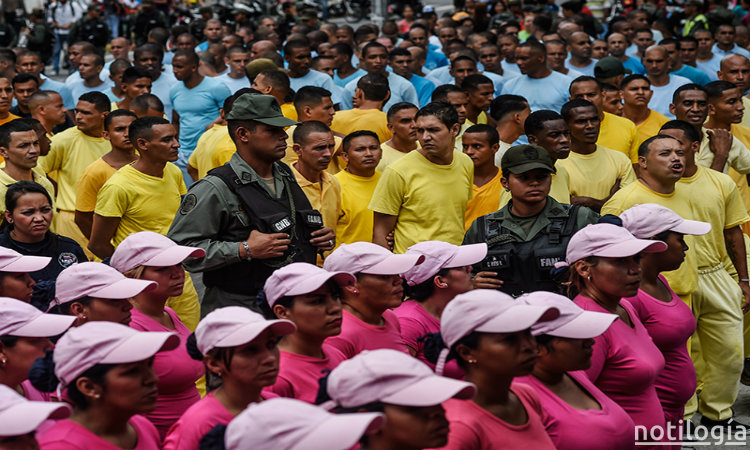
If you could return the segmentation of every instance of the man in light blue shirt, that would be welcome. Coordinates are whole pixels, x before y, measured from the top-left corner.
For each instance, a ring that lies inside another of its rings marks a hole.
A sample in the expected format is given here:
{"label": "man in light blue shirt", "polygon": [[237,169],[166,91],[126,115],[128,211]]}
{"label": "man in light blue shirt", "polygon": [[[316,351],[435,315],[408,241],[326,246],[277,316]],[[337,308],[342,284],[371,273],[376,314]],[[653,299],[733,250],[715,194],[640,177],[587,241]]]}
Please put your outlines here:
{"label": "man in light blue shirt", "polygon": [[503,94],[512,94],[522,96],[526,98],[532,112],[543,109],[559,111],[568,100],[569,94],[569,86],[572,80],[567,76],[548,68],[546,60],[546,50],[544,45],[534,40],[528,40],[518,46],[516,50],[516,61],[522,75],[506,80],[503,89]]}
{"label": "man in light blue shirt", "polygon": [[568,49],[570,56],[565,61],[565,67],[589,76],[594,76],[594,67],[597,61],[591,58],[592,50],[591,40],[588,34],[576,31],[570,34],[568,38]]}
{"label": "man in light blue shirt", "polygon": [[428,43],[427,31],[425,27],[419,24],[414,24],[410,29],[407,36],[410,42],[417,46],[422,48],[426,51],[425,69],[432,71],[431,70],[448,65],[448,59],[443,53],[438,51],[438,47]]}
{"label": "man in light blue shirt", "polygon": [[712,52],[722,58],[732,54],[739,54],[748,58],[750,58],[750,51],[746,50],[735,43],[736,30],[734,25],[730,24],[722,24],[718,26],[715,36],[715,42],[712,48]]}
{"label": "man in light blue shirt", "polygon": [[229,89],[233,93],[243,88],[250,88],[250,81],[247,76],[245,68],[249,61],[249,51],[243,47],[236,46],[229,49],[224,59],[225,64],[229,67],[228,72],[216,78],[223,82]]}
{"label": "man in light blue shirt", "polygon": [[152,84],[151,93],[160,99],[164,107],[164,111],[168,118],[172,117],[173,106],[170,97],[170,89],[177,84],[177,80],[171,71],[167,71],[162,68],[163,51],[160,45],[153,43],[147,43],[139,47],[134,50],[134,66],[147,68],[152,76]]}
{"label": "man in light blue shirt", "polygon": [[663,46],[655,45],[648,48],[645,53],[642,61],[646,71],[646,75],[650,82],[653,95],[649,103],[649,108],[662,114],[671,119],[675,119],[674,115],[670,111],[669,106],[672,102],[672,98],[674,91],[682,85],[691,83],[690,79],[670,74],[669,71],[669,59],[667,51]]}
{"label": "man in light blue shirt", "polygon": [[421,106],[429,103],[433,92],[436,87],[434,83],[425,78],[412,73],[410,67],[414,61],[412,55],[408,50],[401,48],[394,48],[389,54],[389,65],[393,72],[407,79],[414,87],[417,92]]}
{"label": "man in light blue shirt", "polygon": [[217,19],[209,19],[206,23],[203,34],[206,40],[197,45],[195,49],[196,52],[203,51],[207,51],[209,46],[212,44],[221,44],[222,30],[222,22]]}
{"label": "man in light blue shirt", "polygon": [[669,61],[669,69],[671,74],[683,77],[688,79],[693,83],[703,86],[710,82],[711,82],[710,78],[703,72],[693,67],[683,64],[680,52],[679,43],[676,39],[668,38],[659,42],[659,45],[665,48],[667,52]]}
{"label": "man in light blue shirt", "polygon": [[332,77],[322,73],[311,69],[312,58],[310,44],[305,40],[292,40],[287,42],[284,48],[284,58],[288,65],[288,74],[290,81],[290,88],[296,91],[305,86],[318,86],[326,89],[332,93],[332,101],[336,104],[342,104],[342,99],[336,94]]}
{"label": "man in light blue shirt", "polygon": [[78,68],[78,72],[81,78],[80,81],[73,81],[68,85],[73,99],[77,100],[82,95],[89,92],[104,92],[112,86],[112,81],[108,78],[104,81],[99,77],[103,68],[103,59],[99,54],[93,53],[82,55]]}
{"label": "man in light blue shirt", "polygon": [[709,30],[699,29],[694,32],[694,36],[698,43],[696,62],[696,68],[708,75],[711,80],[714,81],[718,79],[717,72],[720,68],[720,63],[723,57],[713,52],[714,44],[713,33]]}

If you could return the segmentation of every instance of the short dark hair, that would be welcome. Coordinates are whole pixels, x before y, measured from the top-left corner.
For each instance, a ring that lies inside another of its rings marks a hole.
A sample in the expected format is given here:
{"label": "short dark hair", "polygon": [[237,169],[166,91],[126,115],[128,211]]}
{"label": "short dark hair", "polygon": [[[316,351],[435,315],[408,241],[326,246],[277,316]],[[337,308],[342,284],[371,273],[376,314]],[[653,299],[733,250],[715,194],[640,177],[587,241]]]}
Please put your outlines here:
{"label": "short dark hair", "polygon": [[332,94],[326,89],[315,86],[304,86],[295,93],[293,101],[296,111],[306,106],[315,106],[321,104],[324,98],[330,98]]}
{"label": "short dark hair", "polygon": [[422,107],[415,116],[415,120],[421,117],[434,116],[450,130],[455,125],[459,123],[458,114],[454,107],[450,103],[441,101],[435,102],[434,101]]}
{"label": "short dark hair", "polygon": [[89,57],[89,56],[94,58],[94,64],[98,66],[103,66],[104,64],[104,58],[99,53],[93,52],[95,53],[87,53],[83,55],[82,56],[82,57],[87,56],[85,57]]}
{"label": "short dark hair", "polygon": [[697,90],[703,92],[708,96],[708,94],[705,88],[697,84],[693,83],[689,83],[681,86],[676,89],[673,94],[672,99],[672,104],[677,104],[679,98],[682,92],[689,91]]}
{"label": "short dark hair", "polygon": [[370,50],[376,48],[382,48],[384,52],[388,53],[387,52],[387,48],[383,45],[375,41],[372,41],[367,44],[363,47],[361,52],[363,60],[367,55]]}
{"label": "short dark hair", "polygon": [[671,120],[662,125],[659,131],[671,129],[675,129],[683,131],[685,135],[690,141],[692,143],[701,141],[701,137],[699,132],[694,126],[687,122],[680,120]]}
{"label": "short dark hair", "polygon": [[468,55],[463,54],[459,54],[454,58],[450,61],[450,67],[453,68],[459,62],[464,60],[469,61],[476,66],[476,59]]}
{"label": "short dark hair", "polygon": [[544,44],[534,39],[529,39],[524,42],[518,45],[518,48],[530,48],[528,49],[539,51],[541,54],[546,56],[546,48]]}
{"label": "short dark hair", "polygon": [[131,67],[131,63],[125,59],[121,58],[113,61],[112,62],[109,67],[110,74],[124,72],[127,68]]}
{"label": "short dark hair", "polygon": [[160,112],[164,112],[164,106],[160,99],[153,94],[147,93],[148,94],[143,94],[136,97],[130,102],[130,107],[139,111],[146,112],[149,108]]}
{"label": "short dark hair", "polygon": [[419,109],[417,106],[409,102],[398,102],[390,107],[387,113],[387,122],[390,123],[394,116],[399,112],[403,110],[410,109]]}
{"label": "short dark hair", "polygon": [[650,145],[654,142],[659,140],[668,139],[674,139],[673,137],[664,135],[660,135],[656,135],[651,137],[647,139],[639,146],[638,151],[638,156],[647,156],[650,150]]}
{"label": "short dark hair", "polygon": [[457,93],[455,92],[465,93],[465,91],[457,86],[453,84],[444,84],[437,87],[433,92],[431,96],[431,102],[447,102],[449,93]]}
{"label": "short dark hair", "polygon": [[582,83],[587,82],[592,82],[596,84],[597,88],[601,91],[601,83],[595,78],[590,76],[584,75],[583,75],[576,78],[570,83],[569,87],[569,91],[572,95],[572,89],[574,84]]}
{"label": "short dark hair", "polygon": [[567,123],[571,118],[572,109],[584,107],[589,107],[593,108],[598,111],[598,110],[594,104],[587,100],[578,98],[571,100],[565,103],[561,109],[561,115]]}
{"label": "short dark hair", "polygon": [[395,57],[402,56],[411,57],[411,54],[407,49],[399,47],[395,47],[393,50],[392,49],[388,55],[388,57],[389,61],[394,59]]}
{"label": "short dark hair", "polygon": [[162,47],[158,44],[152,42],[148,42],[138,47],[134,51],[134,59],[138,59],[142,53],[152,53],[158,56],[160,60],[163,58],[164,51]]}
{"label": "short dark hair", "polygon": [[490,116],[497,121],[509,114],[522,111],[529,107],[528,101],[523,96],[508,94],[498,96],[498,97],[493,100],[490,106]]}
{"label": "short dark hair", "polygon": [[171,123],[162,117],[147,116],[137,119],[131,123],[128,129],[128,135],[131,142],[138,149],[137,140],[141,138],[150,139],[152,136],[152,130],[155,125],[168,125]]}
{"label": "short dark hair", "polygon": [[93,104],[99,112],[111,112],[111,103],[109,99],[106,95],[102,93],[97,91],[93,91],[82,94],[77,101],[81,101]]}
{"label": "short dark hair", "polygon": [[351,145],[351,141],[356,138],[365,136],[370,137],[374,139],[380,144],[380,140],[376,133],[372,131],[368,130],[357,130],[345,136],[342,142],[342,151],[347,153]]}
{"label": "short dark hair", "polygon": [[352,47],[348,44],[344,42],[339,42],[333,45],[332,44],[331,49],[341,54],[346,56],[351,59],[353,55],[353,51]]}
{"label": "short dark hair", "polygon": [[302,48],[311,49],[311,46],[309,42],[306,38],[295,38],[290,40],[284,45],[283,50],[285,55],[291,54],[293,50]]}
{"label": "short dark hair", "polygon": [[464,131],[463,135],[470,134],[479,134],[484,133],[490,145],[499,144],[499,135],[495,127],[490,126],[486,124],[476,124],[471,126]]}
{"label": "short dark hair", "polygon": [[17,61],[17,57],[15,53],[11,49],[7,48],[4,48],[0,47],[0,62],[7,62],[11,63],[15,65]]}
{"label": "short dark hair", "polygon": [[539,110],[531,113],[524,122],[524,131],[526,135],[535,135],[544,129],[544,123],[555,120],[564,120],[562,116],[555,111],[549,110]]}
{"label": "short dark hair", "polygon": [[15,85],[21,83],[25,83],[29,81],[34,81],[37,87],[39,87],[39,81],[36,76],[29,73],[20,73],[13,77],[11,83],[14,88]]}
{"label": "short dark hair", "polygon": [[714,81],[706,84],[704,88],[708,96],[708,101],[714,101],[720,99],[723,95],[725,91],[738,88],[734,83],[726,81],[718,80],[720,81]]}
{"label": "short dark hair", "polygon": [[147,78],[151,79],[150,71],[143,67],[128,67],[123,73],[121,80],[122,83],[132,83],[141,78]]}
{"label": "short dark hair", "polygon": [[477,73],[466,76],[463,80],[462,79],[461,88],[468,92],[474,92],[478,90],[480,85],[487,84],[492,85],[494,90],[494,84],[492,80],[488,77],[482,74]]}
{"label": "short dark hair", "polygon": [[649,79],[645,76],[640,74],[633,74],[626,76],[622,81],[619,88],[623,89],[632,82],[640,80],[645,81],[649,84],[649,88],[651,84]]}
{"label": "short dark hair", "polygon": [[328,133],[332,131],[329,126],[322,122],[313,120],[300,123],[294,130],[292,138],[295,144],[304,144],[311,133]]}
{"label": "short dark hair", "polygon": [[362,91],[366,100],[375,101],[385,101],[390,91],[388,80],[382,73],[368,73],[360,78],[357,83],[357,88]]}
{"label": "short dark hair", "polygon": [[285,95],[290,91],[290,80],[288,76],[284,71],[276,69],[271,69],[269,70],[264,70],[257,75],[263,75],[269,84],[271,84],[274,89]]}
{"label": "short dark hair", "polygon": [[137,115],[131,111],[126,109],[117,109],[106,115],[104,121],[104,129],[107,130],[109,129],[109,126],[114,118],[121,117],[132,117],[137,119]]}
{"label": "short dark hair", "polygon": [[34,131],[34,129],[29,122],[22,120],[14,120],[4,124],[0,126],[0,147],[8,148],[10,144],[11,140],[11,133],[17,132]]}
{"label": "short dark hair", "polygon": [[183,57],[187,59],[188,63],[198,66],[200,62],[200,58],[199,57],[194,50],[179,50],[174,53],[173,59],[179,57]]}

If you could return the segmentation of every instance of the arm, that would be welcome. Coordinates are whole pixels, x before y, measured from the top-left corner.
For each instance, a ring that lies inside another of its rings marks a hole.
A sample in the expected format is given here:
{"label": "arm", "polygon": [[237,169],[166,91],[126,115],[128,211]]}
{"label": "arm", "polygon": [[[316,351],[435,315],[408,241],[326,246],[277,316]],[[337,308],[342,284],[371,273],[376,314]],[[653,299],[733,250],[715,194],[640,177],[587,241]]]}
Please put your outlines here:
{"label": "arm", "polygon": [[394,230],[398,217],[398,216],[389,215],[384,213],[374,212],[373,237],[373,242],[390,250],[393,248],[387,243],[386,236]]}
{"label": "arm", "polygon": [[84,235],[87,239],[91,239],[91,235],[93,220],[94,212],[92,211],[85,212],[77,210],[75,212],[75,222]]}
{"label": "arm", "polygon": [[187,171],[193,181],[197,181],[199,176],[198,169],[189,164],[188,163],[187,170]]}
{"label": "arm", "polygon": [[179,129],[180,119],[179,115],[176,110],[173,109],[172,114],[172,124],[174,127],[177,134],[176,138],[179,138]]}
{"label": "arm", "polygon": [[587,207],[591,209],[596,212],[600,212],[602,208],[612,197],[620,188],[621,179],[619,177],[615,182],[610,191],[610,195],[605,198],[600,200],[589,197],[580,196],[576,197],[571,196],[571,204],[575,204]]}
{"label": "arm", "polygon": [[105,217],[98,214],[94,214],[90,241],[87,248],[98,257],[103,259],[112,255],[114,248],[111,241],[121,221],[121,217]]}
{"label": "arm", "polygon": [[730,132],[726,130],[716,129],[705,129],[709,140],[709,149],[714,154],[714,158],[711,164],[710,168],[719,172],[723,172],[729,156],[729,152],[732,144],[732,136]]}
{"label": "arm", "polygon": [[750,308],[750,284],[748,281],[748,271],[745,246],[743,234],[740,225],[724,230],[725,245],[728,254],[734,265],[740,280],[739,285],[742,290],[744,299],[742,306],[743,312],[747,312]]}

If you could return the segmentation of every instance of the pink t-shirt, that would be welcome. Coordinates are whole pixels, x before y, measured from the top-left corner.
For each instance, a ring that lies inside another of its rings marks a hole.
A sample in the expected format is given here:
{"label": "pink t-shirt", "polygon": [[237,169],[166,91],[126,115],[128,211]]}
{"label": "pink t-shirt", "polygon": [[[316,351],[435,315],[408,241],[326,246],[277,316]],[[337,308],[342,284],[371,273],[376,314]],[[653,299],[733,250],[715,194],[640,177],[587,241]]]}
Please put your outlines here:
{"label": "pink t-shirt", "polygon": [[531,375],[517,378],[516,381],[533,387],[538,396],[546,415],[544,423],[547,431],[558,450],[600,450],[605,448],[609,450],[632,450],[635,445],[635,433],[633,421],[625,411],[596,387],[587,377],[583,371],[568,372],[569,377],[599,403],[601,410],[586,410],[576,409],[561,398],[535,377]]}
{"label": "pink t-shirt", "polygon": [[386,310],[382,316],[385,322],[384,326],[377,326],[366,323],[344,309],[342,319],[342,330],[340,334],[326,339],[326,343],[338,349],[347,359],[359,354],[362,350],[391,349],[409,353],[402,342],[400,326],[396,315],[390,310]]}
{"label": "pink t-shirt", "polygon": [[325,358],[320,359],[284,351],[280,351],[280,370],[276,382],[270,389],[281,397],[293,398],[310,403],[315,404],[319,385],[318,380],[325,375],[324,371],[333,369],[347,358],[336,348],[324,343],[322,347]]}
{"label": "pink t-shirt", "polygon": [[673,423],[677,423],[683,418],[684,406],[694,393],[696,386],[696,373],[687,349],[687,341],[696,329],[696,322],[690,307],[681,300],[671,289],[665,278],[659,274],[659,278],[670,291],[672,298],[671,302],[664,302],[651,296],[642,290],[638,290],[638,296],[626,299],[632,305],[641,321],[656,345],[663,355],[665,360],[665,366],[655,383],[657,394],[664,409],[667,420]]}
{"label": "pink t-shirt", "polygon": [[[645,426],[649,431],[656,426],[665,427],[664,413],[656,393],[655,381],[664,366],[664,358],[652,340],[632,306],[627,300],[621,300],[620,304],[625,310],[634,326],[633,329],[618,318],[603,334],[595,338],[591,367],[585,372],[591,381],[608,396],[622,407],[631,417],[636,426]],[[585,310],[601,312],[608,312],[593,300],[580,295],[573,300],[576,304]]]}
{"label": "pink t-shirt", "polygon": [[[83,426],[68,419],[57,422],[45,432],[37,437],[41,450],[123,450],[96,435]],[[142,416],[135,415],[129,419],[130,425],[137,431],[137,445],[131,450],[159,450],[161,442],[158,432],[152,423]]]}
{"label": "pink t-shirt", "polygon": [[159,379],[158,384],[159,394],[155,411],[145,415],[154,424],[163,439],[169,429],[191,405],[200,400],[200,395],[194,383],[204,374],[204,366],[202,362],[193,359],[187,354],[186,342],[191,332],[179,319],[176,313],[170,307],[165,307],[165,311],[169,314],[175,326],[175,330],[171,330],[134,308],[131,312],[132,316],[130,324],[131,328],[142,331],[172,331],[177,333],[180,339],[180,345],[175,349],[170,351],[157,353],[154,360],[154,369]]}
{"label": "pink t-shirt", "polygon": [[[429,313],[420,303],[413,300],[407,300],[393,311],[400,322],[402,341],[406,346],[416,350],[416,358],[428,365],[431,369],[435,370],[435,364],[428,361],[423,355],[424,343],[419,340],[429,334],[440,332],[440,321]],[[443,376],[459,379],[463,379],[464,375],[464,371],[460,368],[455,360],[447,361]]]}
{"label": "pink t-shirt", "polygon": [[536,393],[528,386],[513,382],[510,390],[517,395],[526,411],[528,418],[527,423],[522,425],[513,425],[509,424],[482,408],[471,400],[450,399],[443,403],[447,417],[450,422],[450,429],[447,445],[442,449],[449,450],[509,450],[530,449],[539,450],[556,449],[545,429],[543,422],[544,413]]}

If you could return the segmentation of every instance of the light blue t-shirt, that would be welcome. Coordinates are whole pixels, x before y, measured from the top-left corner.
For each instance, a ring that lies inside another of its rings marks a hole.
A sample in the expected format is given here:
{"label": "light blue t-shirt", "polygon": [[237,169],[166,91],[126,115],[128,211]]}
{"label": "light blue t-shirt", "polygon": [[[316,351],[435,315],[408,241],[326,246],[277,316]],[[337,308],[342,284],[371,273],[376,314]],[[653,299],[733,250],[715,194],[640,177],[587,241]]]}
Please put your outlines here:
{"label": "light blue t-shirt", "polygon": [[73,110],[76,106],[76,102],[74,101],[70,91],[69,87],[63,83],[46,77],[40,74],[43,81],[42,85],[40,86],[40,90],[47,90],[56,92],[60,94],[62,98],[65,108],[69,110]]}
{"label": "light blue t-shirt", "polygon": [[670,113],[669,106],[672,102],[672,98],[675,90],[683,85],[692,83],[689,79],[679,76],[670,74],[670,79],[668,84],[661,87],[657,87],[652,84],[651,87],[653,95],[649,103],[649,108],[662,114],[671,120],[676,118],[674,115]]}
{"label": "light blue t-shirt", "polygon": [[[68,76],[65,81],[65,86],[69,86],[73,83],[78,81],[82,81],[79,71],[75,71]],[[99,75],[100,79],[104,82],[111,82],[109,77],[110,73],[107,68],[103,68]]]}
{"label": "light blue t-shirt", "polygon": [[104,92],[112,87],[113,83],[107,77],[107,81],[98,86],[94,87],[88,87],[84,85],[84,81],[82,79],[79,81],[74,81],[68,85],[72,98],[77,102],[81,95],[90,92]]}
{"label": "light blue t-shirt", "polygon": [[158,79],[152,82],[151,93],[160,99],[163,104],[165,114],[170,122],[172,119],[172,110],[173,112],[172,102],[170,96],[170,92],[173,86],[175,86],[178,82],[174,76],[172,71],[161,71],[161,74]]}
{"label": "light blue t-shirt", "polygon": [[250,88],[251,84],[249,80],[246,76],[239,79],[232,78],[227,74],[216,76],[216,79],[224,83],[232,94],[243,88]]}
{"label": "light blue t-shirt", "polygon": [[718,55],[715,52],[710,60],[703,62],[696,60],[696,68],[707,75],[711,81],[717,81],[718,77],[717,73],[720,68],[720,63],[723,57]]}
{"label": "light blue t-shirt", "polygon": [[433,70],[439,67],[447,66],[449,63],[448,59],[443,53],[432,50],[428,50],[426,54],[424,67],[428,70]]}
{"label": "light blue t-shirt", "polygon": [[195,52],[197,53],[203,51],[207,51],[209,45],[208,41],[204,41],[200,43],[195,47]]}
{"label": "light blue t-shirt", "polygon": [[505,76],[509,76],[513,75],[514,76],[521,75],[521,71],[516,63],[510,63],[505,60],[501,60],[501,67],[503,70]]}
{"label": "light blue t-shirt", "polygon": [[414,87],[416,91],[421,105],[423,106],[430,103],[432,94],[436,87],[434,83],[427,79],[423,77],[413,74],[409,79],[409,81]]}
{"label": "light blue t-shirt", "polygon": [[453,78],[450,74],[450,66],[443,66],[430,71],[429,73],[426,73],[426,78],[431,81],[437,86],[444,84],[451,84]]}
{"label": "light blue t-shirt", "polygon": [[316,71],[311,69],[304,77],[295,78],[289,77],[290,81],[290,86],[295,92],[305,86],[318,86],[326,89],[332,93],[332,97],[331,99],[334,104],[340,104],[342,100],[335,90],[334,87],[333,79],[324,73]]}
{"label": "light blue t-shirt", "polygon": [[628,56],[628,59],[622,63],[624,68],[631,70],[632,74],[645,74],[645,69],[641,62],[638,59]]}
{"label": "light blue t-shirt", "polygon": [[[386,72],[390,91],[390,97],[388,101],[382,108],[383,111],[388,111],[390,107],[400,102],[409,102],[419,107],[419,99],[413,85],[406,79],[392,72]],[[354,94],[359,78],[348,83],[344,90],[344,95],[350,99]]]}
{"label": "light blue t-shirt", "polygon": [[697,69],[687,65],[683,64],[681,68],[677,71],[671,72],[671,74],[683,77],[688,79],[692,82],[701,86],[703,86],[711,81],[708,75]]}
{"label": "light blue t-shirt", "polygon": [[339,77],[338,72],[335,73],[333,79],[335,84],[343,88],[351,81],[360,77],[367,72],[361,69],[358,70],[343,79]]}
{"label": "light blue t-shirt", "polygon": [[565,61],[565,67],[572,70],[579,72],[585,75],[593,77],[594,75],[594,68],[597,61],[598,60],[592,59],[590,64],[583,68],[572,65],[570,61],[570,56]]}
{"label": "light blue t-shirt", "polygon": [[207,126],[219,116],[219,111],[225,100],[231,93],[224,83],[214,78],[204,77],[200,84],[189,90],[182,81],[173,86],[170,92],[170,98],[174,109],[179,115],[179,140],[181,153],[191,153],[195,148],[198,140]]}
{"label": "light blue t-shirt", "polygon": [[571,78],[558,72],[552,71],[550,75],[544,78],[537,79],[522,75],[505,81],[502,94],[510,94],[522,96],[526,99],[532,112],[539,110],[546,109],[556,111],[560,111],[563,105],[568,101],[569,95],[569,86],[572,81]]}
{"label": "light blue t-shirt", "polygon": [[733,48],[729,51],[725,51],[719,48],[718,43],[714,43],[713,48],[712,46],[712,51],[715,55],[719,55],[722,59],[727,56],[737,54],[744,56],[750,60],[750,51],[747,50],[739,46],[735,43]]}
{"label": "light blue t-shirt", "polygon": [[118,102],[123,99],[119,97],[118,97],[113,93],[112,88],[113,87],[111,87],[106,90],[102,92],[109,98],[110,102]]}

